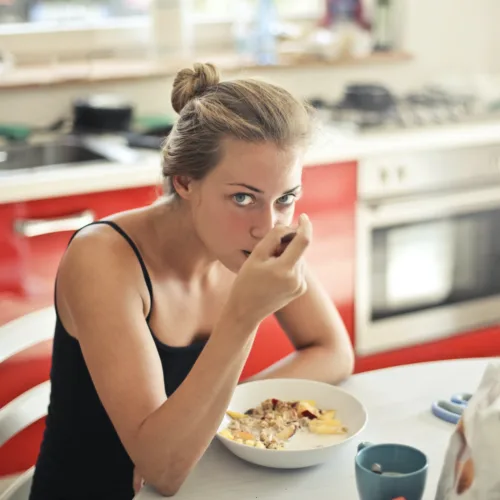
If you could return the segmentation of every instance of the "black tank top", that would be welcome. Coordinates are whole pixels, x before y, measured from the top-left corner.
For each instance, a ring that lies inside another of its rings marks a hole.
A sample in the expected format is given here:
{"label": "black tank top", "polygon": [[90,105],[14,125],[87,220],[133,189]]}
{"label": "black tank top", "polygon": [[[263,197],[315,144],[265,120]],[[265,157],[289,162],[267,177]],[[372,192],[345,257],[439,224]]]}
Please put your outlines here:
{"label": "black tank top", "polygon": [[[133,464],[122,444],[97,394],[77,340],[70,336],[61,322],[56,305],[56,322],[53,343],[51,374],[51,392],[45,429],[33,479],[30,500],[129,500],[133,498]],[[206,342],[198,341],[186,347],[171,347],[159,341],[150,329],[162,364],[166,392],[168,397],[179,387],[194,365]],[[92,224],[106,224],[118,232],[133,249],[140,264],[151,299],[151,308],[146,319],[148,323],[153,305],[153,292],[151,280],[138,248],[132,240],[116,223],[109,221],[98,221]]]}

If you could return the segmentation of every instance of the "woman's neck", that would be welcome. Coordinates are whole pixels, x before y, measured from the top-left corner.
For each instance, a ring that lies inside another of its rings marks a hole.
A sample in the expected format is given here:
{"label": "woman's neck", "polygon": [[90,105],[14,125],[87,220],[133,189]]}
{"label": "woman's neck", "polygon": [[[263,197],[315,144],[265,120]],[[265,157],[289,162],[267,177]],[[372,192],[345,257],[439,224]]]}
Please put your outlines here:
{"label": "woman's neck", "polygon": [[151,233],[152,249],[157,255],[155,259],[161,272],[175,273],[181,279],[187,281],[202,279],[208,276],[218,265],[218,261],[208,250],[200,239],[194,226],[191,212],[188,205],[179,200],[171,197],[163,198],[151,206],[147,216],[151,222]]}

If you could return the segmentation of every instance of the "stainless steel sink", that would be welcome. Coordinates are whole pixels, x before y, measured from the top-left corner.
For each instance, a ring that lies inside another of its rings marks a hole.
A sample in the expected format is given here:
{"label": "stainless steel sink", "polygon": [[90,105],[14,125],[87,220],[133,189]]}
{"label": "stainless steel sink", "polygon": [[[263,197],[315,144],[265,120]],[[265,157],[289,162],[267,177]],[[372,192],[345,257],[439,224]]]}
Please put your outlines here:
{"label": "stainless steel sink", "polygon": [[107,157],[81,144],[68,142],[48,142],[50,143],[32,144],[24,144],[0,149],[0,171],[11,170],[30,169],[39,167],[58,166],[66,164],[79,164],[99,160],[110,161]]}

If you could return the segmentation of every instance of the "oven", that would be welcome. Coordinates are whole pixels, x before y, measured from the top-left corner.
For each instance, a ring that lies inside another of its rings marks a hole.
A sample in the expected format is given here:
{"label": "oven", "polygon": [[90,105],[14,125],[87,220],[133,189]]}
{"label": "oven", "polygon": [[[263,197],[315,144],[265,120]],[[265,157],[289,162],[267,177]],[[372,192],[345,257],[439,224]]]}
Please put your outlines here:
{"label": "oven", "polygon": [[500,322],[500,145],[425,152],[411,152],[367,159],[359,163],[358,184],[355,316],[355,343],[357,354],[364,355],[391,350],[455,335]]}

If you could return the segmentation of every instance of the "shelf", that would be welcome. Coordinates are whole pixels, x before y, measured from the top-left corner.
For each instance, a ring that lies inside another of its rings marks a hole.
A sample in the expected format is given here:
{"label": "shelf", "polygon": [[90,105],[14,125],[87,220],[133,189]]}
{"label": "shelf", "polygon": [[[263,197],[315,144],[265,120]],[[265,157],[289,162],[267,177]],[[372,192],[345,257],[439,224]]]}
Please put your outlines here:
{"label": "shelf", "polygon": [[[0,74],[0,90],[32,88],[80,83],[91,84],[89,83],[120,81],[174,76],[180,68],[191,65],[192,61],[183,60],[171,61],[163,64],[156,60],[118,59],[103,59],[90,61],[77,61],[58,64],[43,64],[16,68],[4,74]],[[405,52],[374,53],[364,58],[348,58],[332,61],[314,60],[301,58],[283,57],[279,64],[266,66],[250,64],[240,64],[235,54],[219,55],[212,57],[199,55],[196,60],[214,62],[223,73],[235,73],[253,71],[261,72],[286,69],[329,68],[348,66],[399,64],[412,60],[412,56]]]}

